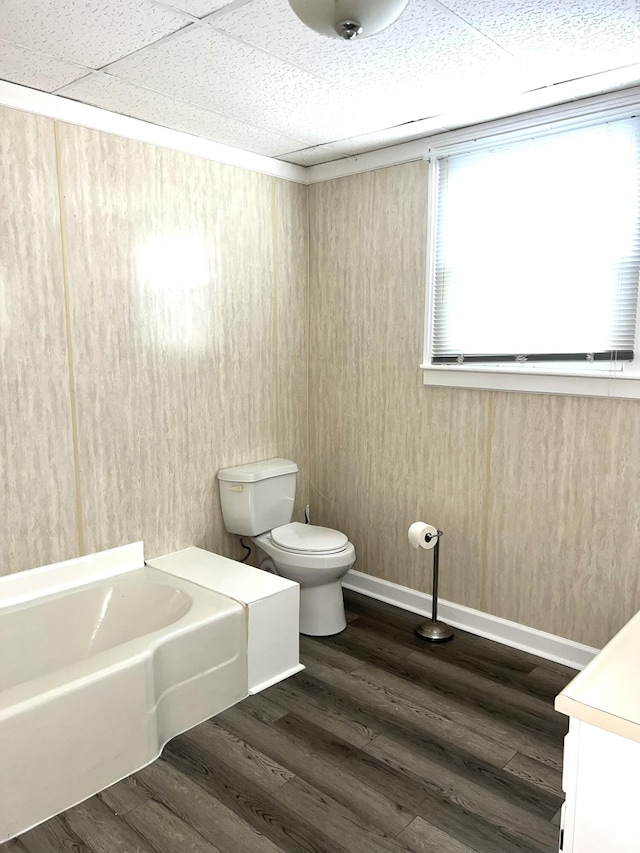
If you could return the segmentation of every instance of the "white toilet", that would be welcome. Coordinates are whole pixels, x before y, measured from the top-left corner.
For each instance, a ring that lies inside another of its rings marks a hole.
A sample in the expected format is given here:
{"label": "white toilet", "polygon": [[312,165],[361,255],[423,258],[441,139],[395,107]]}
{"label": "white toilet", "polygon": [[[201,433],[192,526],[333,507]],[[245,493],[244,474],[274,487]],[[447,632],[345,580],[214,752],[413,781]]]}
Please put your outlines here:
{"label": "white toilet", "polygon": [[223,517],[227,532],[250,538],[261,553],[261,567],[275,570],[277,574],[300,584],[300,632],[311,636],[324,636],[340,633],[346,626],[341,580],[355,562],[355,550],[345,534],[329,528],[291,522],[295,497],[297,465],[289,459],[276,458],[219,470],[218,476]]}

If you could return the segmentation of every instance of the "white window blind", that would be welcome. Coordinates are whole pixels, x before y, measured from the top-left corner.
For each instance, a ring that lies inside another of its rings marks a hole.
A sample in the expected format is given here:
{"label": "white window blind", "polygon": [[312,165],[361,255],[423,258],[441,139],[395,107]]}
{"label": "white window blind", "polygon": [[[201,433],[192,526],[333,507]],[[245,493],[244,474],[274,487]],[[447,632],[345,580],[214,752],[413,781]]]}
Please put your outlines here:
{"label": "white window blind", "polygon": [[437,204],[431,346],[431,364],[576,361],[616,363],[633,359],[640,258],[640,119],[631,118],[553,133],[509,144],[500,143],[436,158]]}

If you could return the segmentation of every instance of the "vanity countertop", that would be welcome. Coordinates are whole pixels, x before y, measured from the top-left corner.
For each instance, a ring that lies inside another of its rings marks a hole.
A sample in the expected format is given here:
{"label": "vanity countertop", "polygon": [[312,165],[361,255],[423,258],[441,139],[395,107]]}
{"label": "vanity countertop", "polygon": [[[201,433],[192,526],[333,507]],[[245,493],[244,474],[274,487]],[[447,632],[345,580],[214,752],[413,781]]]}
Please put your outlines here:
{"label": "vanity countertop", "polygon": [[555,699],[555,709],[567,715],[640,743],[640,611],[613,638],[596,656],[567,686]]}

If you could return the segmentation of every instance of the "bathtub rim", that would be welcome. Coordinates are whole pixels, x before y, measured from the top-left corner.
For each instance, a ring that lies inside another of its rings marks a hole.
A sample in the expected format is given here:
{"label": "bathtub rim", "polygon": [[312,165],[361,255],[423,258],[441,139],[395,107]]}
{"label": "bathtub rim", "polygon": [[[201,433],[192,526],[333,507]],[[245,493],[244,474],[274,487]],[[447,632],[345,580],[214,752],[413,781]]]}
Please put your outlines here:
{"label": "bathtub rim", "polygon": [[0,577],[0,607],[18,605],[40,597],[61,592],[96,581],[132,571],[145,565],[144,546],[143,541],[139,541],[92,554],[85,555],[31,569],[9,573]]}
{"label": "bathtub rim", "polygon": [[[223,620],[231,613],[241,613],[246,626],[247,614],[245,605],[223,594],[151,566],[143,565],[124,573],[92,579],[80,585],[64,589],[42,596],[43,601],[56,599],[124,578],[135,582],[137,574],[142,578],[155,578],[156,583],[182,590],[190,596],[190,608],[177,619],[152,631],[124,641],[55,669],[50,672],[0,690],[0,722],[23,712],[37,696],[41,702],[70,693],[78,688],[79,683],[92,684],[111,673],[116,673],[131,662],[150,661],[167,640],[169,629],[172,637],[184,636],[206,623]],[[0,620],[4,610],[28,610],[30,604],[40,600],[40,596],[6,606],[0,597]],[[213,603],[217,604],[213,620],[211,611]]]}

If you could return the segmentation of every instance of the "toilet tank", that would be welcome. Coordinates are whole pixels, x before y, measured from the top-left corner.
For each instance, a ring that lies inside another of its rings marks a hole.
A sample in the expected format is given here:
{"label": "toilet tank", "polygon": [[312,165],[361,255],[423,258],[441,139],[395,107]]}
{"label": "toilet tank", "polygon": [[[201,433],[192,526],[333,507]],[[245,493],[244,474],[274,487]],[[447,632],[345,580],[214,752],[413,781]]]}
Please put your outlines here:
{"label": "toilet tank", "polygon": [[255,536],[290,522],[292,518],[295,498],[297,465],[289,459],[275,458],[258,462],[222,469],[218,473],[221,504],[225,527],[228,532],[246,536]]}

